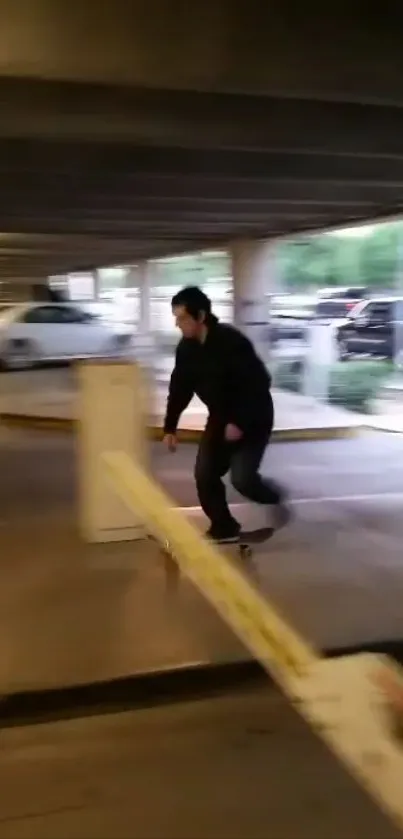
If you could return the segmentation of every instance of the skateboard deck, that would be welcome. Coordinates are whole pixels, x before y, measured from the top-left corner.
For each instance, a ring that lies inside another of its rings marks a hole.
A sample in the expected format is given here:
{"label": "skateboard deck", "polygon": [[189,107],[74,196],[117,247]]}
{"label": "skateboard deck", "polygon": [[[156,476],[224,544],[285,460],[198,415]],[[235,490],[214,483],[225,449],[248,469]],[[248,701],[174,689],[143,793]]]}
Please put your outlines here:
{"label": "skateboard deck", "polygon": [[251,545],[256,544],[260,544],[268,540],[274,535],[275,529],[269,525],[264,527],[256,528],[252,530],[242,530],[239,535],[239,543],[246,543]]}
{"label": "skateboard deck", "polygon": [[[268,526],[248,530],[241,530],[238,541],[219,544],[217,544],[218,549],[235,549],[235,552],[241,560],[252,559],[254,545],[262,544],[270,539],[275,534],[275,528]],[[159,544],[159,546],[165,561],[165,568],[167,576],[167,581],[173,583],[175,587],[180,576],[180,572],[173,555],[169,540],[162,544],[153,536],[149,536],[150,540]]]}
{"label": "skateboard deck", "polygon": [[[241,530],[239,534],[239,538],[233,542],[216,543],[216,547],[234,547],[239,548],[246,547],[250,547],[254,545],[261,544],[270,539],[275,534],[275,529],[270,526],[261,527],[249,530]],[[170,551],[169,541],[167,540],[163,546],[164,549]],[[158,541],[152,536],[148,537],[153,541]]]}
{"label": "skateboard deck", "polygon": [[270,539],[274,535],[275,531],[273,527],[267,526],[264,527],[256,528],[252,530],[242,530],[240,533],[238,542],[234,543],[238,550],[241,558],[246,558],[252,556],[252,547],[255,545],[262,544]]}

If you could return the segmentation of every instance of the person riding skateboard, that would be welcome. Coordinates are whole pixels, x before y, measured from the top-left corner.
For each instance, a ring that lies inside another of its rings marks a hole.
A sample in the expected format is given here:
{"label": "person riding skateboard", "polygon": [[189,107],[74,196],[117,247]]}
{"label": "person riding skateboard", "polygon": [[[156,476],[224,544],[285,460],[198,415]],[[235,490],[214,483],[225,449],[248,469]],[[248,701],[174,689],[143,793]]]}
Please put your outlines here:
{"label": "person riding skateboard", "polygon": [[212,312],[210,299],[199,287],[187,286],[177,293],[171,300],[172,311],[182,336],[176,350],[175,366],[171,375],[164,424],[164,441],[170,451],[175,451],[177,444],[177,426],[181,415],[195,394],[208,407],[208,419],[199,444],[194,473],[201,508],[211,523],[206,535],[218,543],[237,542],[242,528],[230,511],[222,478],[229,471],[233,487],[247,499],[271,510],[271,525],[275,530],[285,525],[290,517],[283,490],[274,482],[260,476],[259,467],[272,433],[274,416],[270,375],[249,339],[232,325],[222,324]]}

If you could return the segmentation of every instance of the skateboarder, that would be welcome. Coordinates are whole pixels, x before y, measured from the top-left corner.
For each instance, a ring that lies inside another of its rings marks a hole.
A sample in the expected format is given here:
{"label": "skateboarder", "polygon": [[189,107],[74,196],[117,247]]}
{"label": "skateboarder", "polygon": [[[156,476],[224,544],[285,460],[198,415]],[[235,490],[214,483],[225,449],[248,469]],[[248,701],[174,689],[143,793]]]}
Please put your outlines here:
{"label": "skateboarder", "polygon": [[259,467],[273,428],[273,404],[270,390],[271,378],[249,339],[231,325],[221,324],[211,310],[211,301],[200,288],[190,286],[183,289],[172,298],[172,312],[183,337],[177,346],[175,367],[171,376],[164,426],[164,440],[169,450],[174,452],[177,443],[176,430],[180,416],[196,393],[208,408],[208,420],[199,445],[195,467],[196,486],[201,506],[211,525],[207,533],[208,537],[220,543],[238,541],[241,528],[229,509],[222,477],[229,471],[232,484],[239,493],[251,501],[266,506],[271,512],[271,520],[266,523],[276,529],[287,522],[289,515],[283,492],[275,483],[263,478],[259,473]]}

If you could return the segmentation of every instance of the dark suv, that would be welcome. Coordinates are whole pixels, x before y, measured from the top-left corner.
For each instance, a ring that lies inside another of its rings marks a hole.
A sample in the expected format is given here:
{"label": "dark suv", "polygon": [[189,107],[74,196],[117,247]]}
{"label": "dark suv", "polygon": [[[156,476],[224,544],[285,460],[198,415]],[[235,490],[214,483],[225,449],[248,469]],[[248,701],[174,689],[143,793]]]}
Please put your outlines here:
{"label": "dark suv", "polygon": [[344,323],[337,329],[337,337],[340,360],[346,360],[352,356],[363,354],[391,359],[403,352],[403,297],[382,297],[365,301],[355,306]]}
{"label": "dark suv", "polygon": [[319,298],[314,311],[314,318],[324,320],[335,320],[347,317],[350,311],[361,301],[366,299],[369,295],[367,287],[358,287],[336,288],[323,289],[318,295]]}

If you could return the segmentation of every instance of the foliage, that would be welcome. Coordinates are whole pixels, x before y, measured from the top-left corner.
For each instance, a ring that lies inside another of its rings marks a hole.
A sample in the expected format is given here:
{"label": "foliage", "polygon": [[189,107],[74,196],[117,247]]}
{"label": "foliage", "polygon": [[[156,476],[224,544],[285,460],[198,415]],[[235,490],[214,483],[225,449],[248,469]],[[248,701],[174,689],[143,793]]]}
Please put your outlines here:
{"label": "foliage", "polygon": [[[277,262],[281,286],[285,291],[308,292],[326,286],[366,285],[376,291],[403,285],[403,222],[394,221],[360,229],[363,235],[351,236],[344,233],[320,233],[291,240],[280,241],[277,248]],[[204,285],[215,278],[229,278],[231,271],[230,258],[225,250],[195,252],[159,260],[157,285],[180,286],[188,284]],[[103,289],[114,289],[124,286],[125,269],[118,266],[113,268],[101,269],[101,282]]]}
{"label": "foliage", "polygon": [[365,360],[355,362],[338,364],[331,370],[329,392],[329,403],[346,407],[350,409],[365,412],[369,411],[371,401],[377,396],[382,383],[391,372],[392,366],[386,362]]}
{"label": "foliage", "polygon": [[[367,360],[337,364],[330,369],[328,403],[337,405],[364,413],[369,411],[371,401],[375,398],[383,382],[391,373],[393,366],[387,362]],[[285,361],[278,363],[274,370],[273,383],[275,387],[297,393],[301,393],[303,389],[303,362],[295,362]]]}
{"label": "foliage", "polygon": [[313,290],[319,287],[334,286],[364,285],[375,289],[394,288],[396,284],[401,285],[403,270],[402,248],[403,240],[403,222],[392,222],[375,225],[366,236],[345,236],[341,231],[339,235],[325,233],[283,242],[278,248],[278,264],[283,287],[289,291]]}
{"label": "foliage", "polygon": [[195,285],[202,286],[211,279],[226,277],[229,275],[230,267],[228,256],[225,251],[218,252],[198,252],[159,261],[158,281],[157,284],[177,286],[188,285]]}
{"label": "foliage", "polygon": [[302,377],[303,373],[303,363],[296,361],[281,361],[274,365],[271,369],[273,385],[276,388],[296,393],[302,393],[303,381]]}

